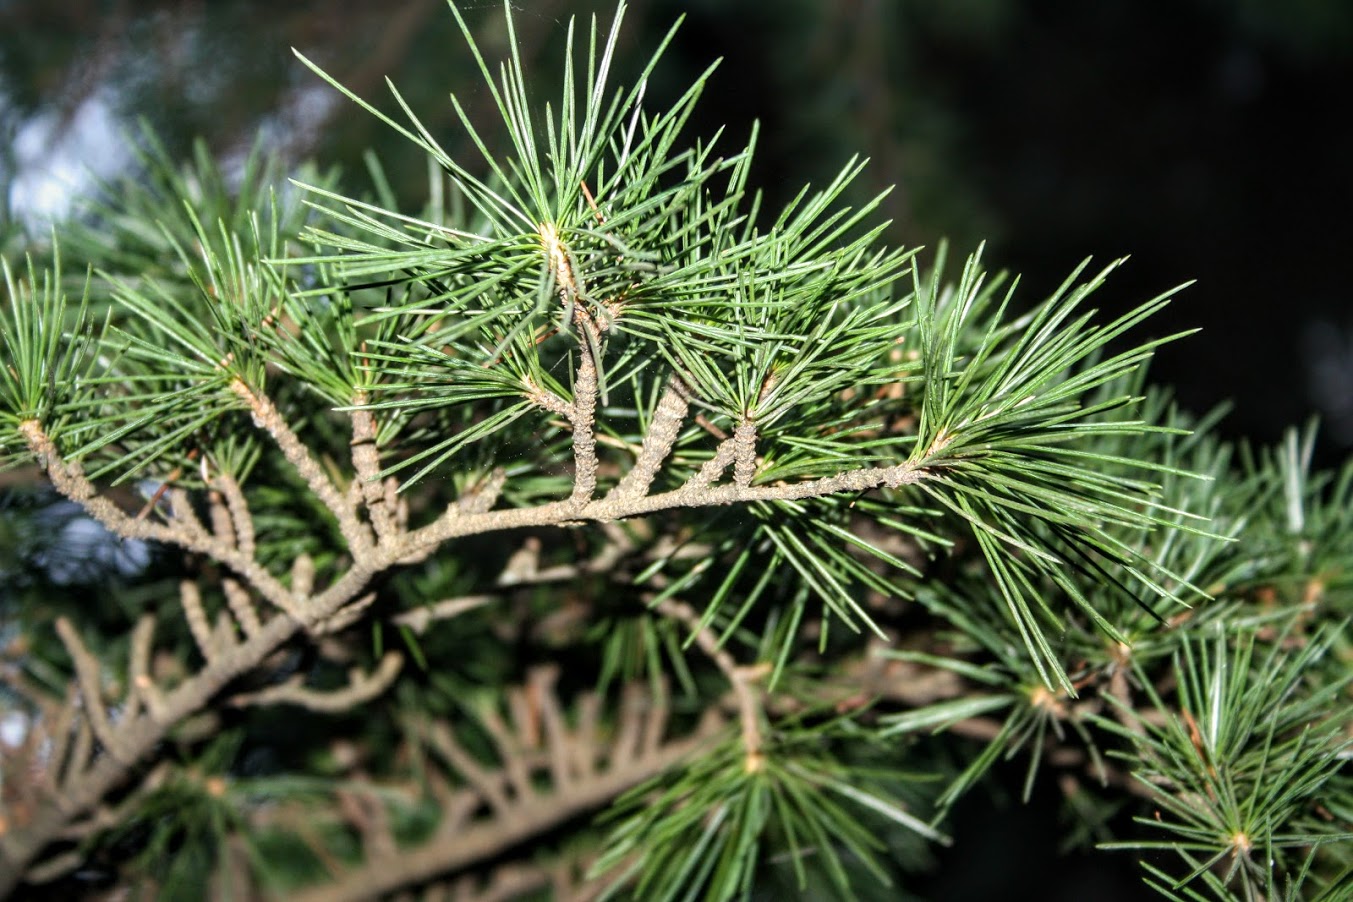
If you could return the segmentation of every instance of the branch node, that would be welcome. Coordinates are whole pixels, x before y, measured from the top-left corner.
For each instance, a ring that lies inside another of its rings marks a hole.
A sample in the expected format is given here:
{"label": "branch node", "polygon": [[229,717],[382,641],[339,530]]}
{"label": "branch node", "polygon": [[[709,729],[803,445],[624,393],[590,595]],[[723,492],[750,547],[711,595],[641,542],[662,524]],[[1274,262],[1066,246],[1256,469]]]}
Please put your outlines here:
{"label": "branch node", "polygon": [[308,631],[315,636],[329,635],[339,632],[355,623],[374,602],[377,594],[373,592],[362,596],[342,607],[330,615],[309,626]]}

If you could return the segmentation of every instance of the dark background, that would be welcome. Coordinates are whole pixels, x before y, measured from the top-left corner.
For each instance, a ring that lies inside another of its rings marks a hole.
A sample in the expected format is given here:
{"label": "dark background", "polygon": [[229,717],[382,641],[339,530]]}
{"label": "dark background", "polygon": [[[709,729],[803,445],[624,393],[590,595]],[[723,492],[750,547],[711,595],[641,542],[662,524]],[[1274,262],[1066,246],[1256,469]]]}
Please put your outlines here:
{"label": "dark background", "polygon": [[[1083,258],[1132,257],[1102,293],[1101,307],[1119,309],[1196,278],[1152,329],[1159,334],[1196,326],[1204,331],[1161,352],[1153,372],[1192,410],[1233,403],[1223,431],[1267,444],[1313,415],[1321,416],[1320,461],[1340,462],[1353,446],[1353,313],[1346,269],[1353,238],[1353,3],[1342,0],[696,0],[641,0],[628,13],[621,70],[639,66],[679,13],[687,17],[648,92],[653,103],[672,98],[713,59],[723,56],[691,133],[729,126],[731,150],[758,117],[763,126],[756,180],[774,201],[790,198],[805,181],[823,184],[856,151],[872,158],[857,198],[896,183],[884,206],[896,242],[933,245],[944,236],[962,253],[987,240],[988,263],[1023,274],[1023,297],[1035,301]],[[186,153],[195,134],[234,162],[258,139],[293,161],[312,156],[340,166],[360,184],[362,150],[375,146],[412,206],[425,175],[422,160],[298,64],[287,49],[297,47],[359,93],[391,109],[381,81],[388,74],[449,148],[458,134],[446,95],[455,89],[485,124],[492,114],[453,21],[440,0],[309,2],[95,2],[91,0],[0,1],[0,250],[13,260],[46,216],[62,214],[101,177],[131,173],[135,163],[121,135],[144,116],[174,153]],[[1133,868],[1104,855],[1062,863],[1049,860],[1060,832],[1050,786],[1038,806],[1021,811],[975,795],[959,817],[957,849],[943,857],[948,875],[917,888],[936,899],[1140,899]],[[545,100],[554,97],[565,22],[597,8],[609,23],[611,3],[522,0],[516,23]],[[463,3],[491,55],[506,46],[499,3]],[[1053,871],[1068,873],[1065,893],[1044,883]]]}

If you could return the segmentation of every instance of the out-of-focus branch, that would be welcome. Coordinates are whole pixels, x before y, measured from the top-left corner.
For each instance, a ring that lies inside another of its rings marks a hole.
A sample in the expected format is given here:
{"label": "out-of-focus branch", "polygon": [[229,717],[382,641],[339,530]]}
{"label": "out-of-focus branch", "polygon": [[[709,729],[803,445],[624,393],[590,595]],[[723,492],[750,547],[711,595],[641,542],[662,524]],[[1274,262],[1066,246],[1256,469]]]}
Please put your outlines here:
{"label": "out-of-focus branch", "polygon": [[399,625],[407,626],[417,634],[423,634],[433,622],[452,619],[462,614],[490,603],[497,599],[494,595],[469,595],[455,598],[446,599],[402,613],[392,618],[393,622]]}
{"label": "out-of-focus branch", "polygon": [[714,631],[702,625],[700,615],[689,604],[670,598],[663,598],[654,605],[654,609],[664,616],[682,623],[692,632],[696,645],[713,661],[729,682],[738,706],[744,754],[744,768],[749,774],[759,771],[764,766],[762,719],[764,715],[761,693],[755,684],[767,675],[767,668],[759,666],[747,667],[739,665],[729,651],[721,646]]}
{"label": "out-of-focus branch", "polygon": [[109,720],[104,701],[99,661],[88,650],[69,619],[63,616],[56,619],[56,631],[72,660],[83,703],[83,710],[95,736],[112,755],[126,762],[127,755],[117,734]]}
{"label": "out-of-focus branch", "polygon": [[380,695],[394,682],[403,666],[403,654],[392,651],[386,653],[375,670],[368,674],[357,667],[349,672],[349,685],[340,690],[317,690],[304,686],[304,675],[297,675],[281,684],[231,698],[231,704],[238,707],[274,704],[294,704],[314,711],[331,713],[349,710]]}
{"label": "out-of-focus branch", "polygon": [[532,672],[525,690],[514,691],[512,726],[494,711],[481,721],[494,741],[498,766],[479,761],[460,745],[448,723],[410,723],[410,728],[440,760],[445,761],[465,785],[448,797],[441,829],[426,843],[366,861],[361,867],[338,871],[331,883],[297,894],[293,902],[339,902],[374,898],[451,873],[502,854],[517,845],[587,811],[595,809],[695,752],[723,723],[717,710],[711,709],[692,734],[676,739],[666,739],[667,709],[648,697],[646,688],[628,687],[616,712],[618,722],[610,742],[600,741],[594,716],[580,717],[578,727],[568,727],[553,687],[558,672],[549,668]]}

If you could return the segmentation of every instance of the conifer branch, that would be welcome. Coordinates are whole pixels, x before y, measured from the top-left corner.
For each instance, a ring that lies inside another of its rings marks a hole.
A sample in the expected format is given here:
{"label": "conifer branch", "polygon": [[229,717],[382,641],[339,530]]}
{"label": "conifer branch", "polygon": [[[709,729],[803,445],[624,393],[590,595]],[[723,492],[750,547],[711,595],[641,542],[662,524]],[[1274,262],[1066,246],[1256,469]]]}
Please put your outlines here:
{"label": "conifer branch", "polygon": [[[528,888],[581,889],[572,867],[589,858],[635,898],[730,897],[758,892],[767,866],[845,898],[858,872],[884,873],[878,824],[941,843],[943,834],[911,812],[931,803],[941,814],[1004,754],[1029,758],[1026,792],[1049,769],[1070,797],[1091,774],[1122,798],[1149,797],[1142,824],[1182,858],[1176,875],[1147,862],[1148,882],[1172,898],[1297,896],[1333,874],[1326,851],[1348,841],[1347,643],[1317,623],[1346,603],[1353,475],[1314,472],[1310,434],[1240,458],[1144,385],[1141,368],[1164,338],[1123,346],[1120,338],[1168,302],[1169,292],[1104,323],[1084,303],[1106,276],[1079,269],[1042,303],[1021,309],[972,256],[951,285],[941,255],[925,278],[911,252],[881,246],[880,198],[842,206],[860,163],[767,216],[749,179],[755,140],[729,151],[684,138],[704,75],[665,112],[644,98],[652,63],[629,90],[607,82],[619,39],[593,26],[585,53],[567,52],[559,101],[537,108],[508,3],[506,65],[468,43],[507,134],[481,135],[482,109],[454,102],[480,174],[442,147],[398,91],[399,121],[324,77],[428,155],[433,200],[420,215],[398,210],[373,159],[377,200],[345,197],[326,179],[292,212],[261,170],[226,179],[209,164],[148,160],[153,190],[130,183],[69,227],[78,255],[117,287],[93,300],[110,325],[66,304],[59,265],[16,281],[6,264],[0,318],[0,468],[36,459],[57,491],[116,536],[175,547],[196,556],[177,592],[187,630],[156,631],[159,597],[128,615],[120,648],[72,613],[55,621],[74,675],[46,642],[1,652],[0,679],[26,706],[0,730],[0,892],[69,873],[107,830],[134,844],[217,856],[208,891],[261,892],[237,814],[257,825],[280,810],[334,882],[305,889],[303,898],[369,897],[422,885],[481,902]],[[371,715],[406,726],[403,742],[378,729],[304,738],[307,761],[327,751],[346,778],[315,803],[267,805],[198,777],[239,765],[216,732],[271,703],[335,712],[374,702]],[[314,658],[352,663],[353,643],[332,634],[388,609],[414,654],[446,666],[403,692],[399,652],[323,691]],[[898,733],[955,733],[967,766],[944,788],[888,791],[914,764]],[[513,863],[518,846],[566,832],[561,866]],[[729,650],[734,640],[789,676],[774,694]],[[615,810],[630,812],[605,841],[582,817],[648,780]],[[103,478],[160,480],[139,516]],[[156,889],[140,862],[117,862],[118,892]],[[503,656],[559,660],[505,686]],[[724,679],[690,679],[682,633]],[[865,656],[841,621],[904,649]],[[335,849],[321,823],[360,838],[359,860]],[[449,695],[476,724],[437,719],[428,709]],[[569,683],[621,687],[560,700],[563,661]],[[166,819],[164,790],[197,798]],[[430,837],[407,829],[434,808],[441,816]],[[126,688],[103,682],[125,648]],[[873,761],[845,746],[879,738]],[[232,428],[243,403],[258,434]],[[662,619],[634,615],[638,597]]]}
{"label": "conifer branch", "polygon": [[[462,819],[444,820],[443,827],[428,841],[335,873],[330,883],[305,890],[295,897],[297,902],[357,902],[441,877],[501,854],[567,820],[598,807],[695,753],[723,723],[712,708],[692,733],[681,738],[666,738],[666,708],[645,702],[645,688],[628,686],[622,696],[619,727],[610,743],[597,748],[594,723],[582,720],[575,729],[565,725],[555,694],[553,670],[547,668],[530,675],[531,693],[516,692],[518,711],[510,728],[496,711],[485,711],[481,723],[491,733],[499,760],[496,769],[482,764],[461,746],[449,724],[442,722],[410,722],[409,729],[466,782],[466,786],[489,811],[486,817],[466,823]],[[551,774],[548,790],[535,789],[534,780],[538,771]],[[466,802],[443,806],[463,810]]]}
{"label": "conifer branch", "polygon": [[261,628],[261,622],[249,592],[239,581],[231,577],[224,577],[221,582],[221,588],[226,600],[228,608],[246,636],[252,636],[258,633]]}
{"label": "conifer branch", "polygon": [[216,476],[214,482],[221,495],[225,500],[230,517],[230,523],[233,528],[233,542],[243,555],[253,556],[256,550],[256,539],[254,522],[248,503],[240,486],[236,479],[228,473],[222,472]]}
{"label": "conifer branch", "polygon": [[[59,806],[62,797],[59,792],[71,770],[83,769],[83,760],[72,767],[74,736],[77,727],[79,692],[78,687],[72,682],[67,687],[65,696],[55,717],[51,718],[51,725],[45,728],[52,743],[48,767],[43,770],[39,783],[43,791],[51,794],[52,801]],[[35,733],[33,737],[35,745],[37,738]]]}
{"label": "conifer branch", "polygon": [[630,469],[605,498],[609,500],[643,496],[647,494],[659,470],[677,441],[689,410],[689,389],[678,376],[672,375],[668,379],[663,392],[656,405],[638,455]]}
{"label": "conifer branch", "polygon": [[764,765],[764,740],[762,726],[764,714],[761,694],[754,684],[767,675],[766,667],[742,667],[727,650],[721,646],[715,632],[702,624],[700,615],[689,604],[670,598],[662,598],[653,605],[658,612],[683,624],[691,631],[696,644],[706,656],[714,662],[730,684],[738,707],[742,741],[744,750],[744,767],[747,773],[757,773]]}
{"label": "conifer branch", "polygon": [[636,497],[595,499],[577,506],[572,501],[548,503],[532,507],[480,512],[467,515],[457,509],[426,526],[411,532],[401,547],[408,555],[425,552],[453,538],[519,528],[552,526],[581,521],[605,523],[673,509],[707,507],[762,501],[788,501],[824,497],[840,493],[859,493],[880,488],[896,488],[917,483],[927,478],[927,461],[921,459],[884,467],[867,467],[844,471],[832,476],[779,485],[746,486],[728,485],[709,487],[691,481],[679,488],[667,492]]}
{"label": "conifer branch", "polygon": [[179,601],[184,613],[185,622],[200,654],[209,662],[216,658],[218,651],[208,617],[202,602],[200,588],[196,582],[189,579],[179,581]]}
{"label": "conifer branch", "polygon": [[571,423],[575,420],[575,406],[552,392],[541,387],[528,377],[523,383],[527,399],[536,406],[554,414]]}
{"label": "conifer branch", "polygon": [[505,470],[497,468],[473,484],[452,506],[452,510],[448,513],[449,517],[478,515],[490,511],[496,504],[506,483],[507,475]]}
{"label": "conifer branch", "polygon": [[734,463],[734,484],[743,488],[750,486],[756,469],[756,452],[757,430],[755,424],[749,419],[744,419],[736,425],[732,438],[732,451]]}
{"label": "conifer branch", "polygon": [[131,763],[121,741],[121,737],[110,722],[104,700],[100,663],[96,657],[90,653],[70,621],[64,617],[58,617],[55,624],[57,633],[71,658],[83,703],[82,709],[95,737],[108,753],[125,765]]}
{"label": "conifer branch", "polygon": [[322,636],[340,632],[357,622],[376,600],[376,593],[371,592],[345,603],[337,610],[325,617],[314,618],[307,622],[307,630],[313,636]]}
{"label": "conifer branch", "polygon": [[[197,537],[206,537],[209,533],[198,517],[187,492],[177,487],[168,488],[169,507],[173,524],[179,527],[188,534]],[[227,544],[233,544],[233,540],[227,540]]]}
{"label": "conifer branch", "polygon": [[111,742],[104,745],[117,750],[117,755],[100,755],[88,764],[92,737],[86,729],[77,730],[75,748],[68,758],[67,777],[62,786],[59,803],[41,809],[29,822],[0,836],[0,896],[15,886],[26,872],[29,864],[76,816],[93,808],[128,777],[130,768],[150,754],[172,726],[201,709],[232,680],[254,668],[283,643],[296,634],[299,626],[288,617],[277,617],[265,624],[261,632],[210,663],[202,670],[166,695],[161,714],[129,717],[108,728]]}
{"label": "conifer branch", "polygon": [[[357,559],[348,571],[318,595],[310,595],[311,572],[300,555],[294,565],[291,591],[285,589],[252,561],[245,563],[239,551],[219,538],[131,519],[96,494],[75,465],[65,465],[35,423],[28,436],[58,488],[82,504],[117,533],[175,543],[230,563],[271,601],[285,597],[290,616],[271,620],[254,635],[221,647],[227,625],[206,635],[201,622],[193,630],[204,649],[212,649],[206,669],[168,694],[157,717],[131,719],[115,739],[125,760],[132,763],[149,750],[163,730],[202,705],[233,676],[259,665],[266,656],[301,627],[314,629],[349,603],[374,574],[412,556],[424,554],[451,538],[531,525],[548,526],[588,519],[607,521],[678,507],[806,497],[912,483],[925,475],[918,462],[849,471],[831,477],[780,486],[688,488],[634,498],[591,500],[580,506],[569,502],[552,502],[532,508],[489,510],[505,479],[499,470],[486,485],[459,501],[447,515],[398,542]],[[65,792],[72,810],[83,809],[125,776],[126,765],[105,756]],[[660,719],[650,718],[636,736],[634,720],[623,723],[612,759],[642,761],[660,745]],[[521,756],[504,751],[504,765],[518,791],[528,796],[533,790]],[[9,861],[27,861],[46,841],[13,839],[2,846]],[[494,714],[487,717],[484,725],[498,736],[505,750],[511,746],[511,733]],[[58,822],[33,824],[34,837]],[[184,605],[192,620],[197,619],[190,601]]]}
{"label": "conifer branch", "polygon": [[[567,855],[564,860],[547,865],[517,861],[495,867],[486,878],[470,873],[425,889],[423,898],[428,902],[508,902],[525,897],[529,894],[548,890],[551,899],[573,902],[587,902],[600,897],[607,887],[606,882],[573,874],[575,862]],[[585,873],[586,861],[581,866]]]}
{"label": "conifer branch", "polygon": [[[62,777],[60,792],[57,798],[57,807],[63,809],[63,814],[70,817],[80,814],[83,809],[74,809],[69,800],[74,792],[81,785],[80,781],[90,768],[95,751],[95,740],[93,730],[87,717],[76,717],[74,738]],[[54,827],[53,838],[67,825],[64,818]],[[0,869],[0,877],[4,871]]]}
{"label": "conifer branch", "polygon": [[[236,547],[240,548],[233,516],[226,504],[222,493],[218,487],[213,485],[207,490],[207,507],[211,529],[211,534],[220,540]],[[188,496],[184,493],[184,502],[189,502]]]}
{"label": "conifer branch", "polygon": [[299,597],[308,597],[314,592],[315,568],[314,560],[309,554],[302,552],[293,559],[290,574],[291,591]]}
{"label": "conifer branch", "polygon": [[358,834],[364,857],[387,858],[394,853],[396,847],[384,801],[373,792],[364,792],[357,788],[341,787],[335,793],[338,810],[347,822],[353,826]]}
{"label": "conifer branch", "polygon": [[422,635],[433,623],[448,620],[491,603],[496,600],[498,596],[481,594],[456,597],[442,600],[404,612],[392,618],[393,623],[408,627],[416,634]]}
{"label": "conifer branch", "polygon": [[686,481],[681,489],[693,491],[703,490],[717,482],[734,462],[736,454],[733,438],[724,438],[718,445],[713,456],[701,466],[700,470]]}
{"label": "conifer branch", "polygon": [[[585,504],[591,500],[596,487],[598,462],[596,451],[596,408],[599,388],[598,377],[598,363],[593,354],[592,347],[585,341],[579,341],[579,360],[575,375],[571,422],[573,427],[574,483],[569,504],[576,506]],[[596,330],[579,305],[577,309],[581,330]]]}
{"label": "conifer branch", "polygon": [[[129,684],[131,691],[130,697],[137,699],[151,719],[162,720],[164,710],[164,698],[152,675],[152,660],[155,626],[154,616],[150,614],[140,616],[132,635],[129,658]],[[128,716],[136,716],[138,712],[133,704],[129,707]]]}
{"label": "conifer branch", "polygon": [[77,503],[93,518],[121,538],[156,541],[178,546],[188,551],[199,553],[229,566],[242,576],[272,604],[296,617],[300,613],[298,599],[250,556],[246,556],[231,544],[209,536],[194,516],[187,526],[173,524],[163,525],[137,519],[126,514],[109,499],[100,495],[94,485],[86,478],[79,461],[65,461],[38,421],[20,423],[20,430],[56,490],[68,499]]}
{"label": "conifer branch", "polygon": [[413,727],[433,751],[461,777],[497,817],[507,818],[511,807],[502,773],[483,766],[460,745],[450,727],[444,721],[427,724],[417,724]]}
{"label": "conifer branch", "polygon": [[[242,492],[237,482],[227,474],[221,473],[212,483],[214,487],[208,492],[208,507],[211,514],[212,532],[219,540],[235,546],[241,554],[253,557],[257,548],[253,520]],[[228,576],[222,578],[221,585],[227,604],[237,623],[246,635],[255,635],[261,627],[259,616],[247,589],[235,578]]]}
{"label": "conifer branch", "polygon": [[286,421],[282,414],[267,396],[253,390],[237,377],[230,382],[230,390],[248,406],[256,426],[271,436],[284,457],[306,483],[315,497],[335,517],[341,533],[354,556],[367,553],[373,547],[370,530],[358,520],[353,506],[337,489],[303,442]]}
{"label": "conifer branch", "polygon": [[358,392],[349,415],[352,429],[351,457],[355,479],[360,491],[370,523],[379,544],[385,544],[395,539],[398,532],[395,512],[389,503],[386,481],[380,477],[381,466],[377,443],[378,431],[374,412],[361,406],[367,403],[366,394]]}
{"label": "conifer branch", "polygon": [[331,713],[345,711],[366,703],[384,693],[398,676],[403,666],[404,659],[401,653],[392,651],[385,654],[375,670],[369,673],[357,668],[350,671],[348,686],[337,690],[318,690],[305,686],[305,677],[297,674],[280,684],[260,690],[231,697],[230,704],[237,707],[283,704],[297,705],[312,711]]}
{"label": "conifer branch", "polygon": [[39,886],[56,880],[72,872],[85,862],[87,857],[83,850],[76,848],[52,857],[41,864],[33,868],[25,875],[28,882]]}
{"label": "conifer branch", "polygon": [[[115,725],[109,722],[101,698],[98,661],[85,648],[69,622],[58,620],[58,631],[74,660],[86,715],[78,721],[74,748],[68,756],[60,803],[43,810],[26,825],[0,836],[0,895],[17,883],[30,861],[78,814],[91,808],[114,787],[126,779],[131,769],[158,744],[169,728],[201,709],[234,678],[253,669],[302,628],[332,616],[362,589],[374,571],[358,563],[323,592],[302,603],[265,570],[230,544],[197,528],[152,523],[130,517],[97,492],[77,463],[64,461],[37,421],[24,421],[19,428],[59,492],[82,506],[89,514],[119,536],[169,542],[210,556],[231,566],[267,598],[291,616],[275,617],[241,642],[234,641],[228,621],[210,630],[194,583],[183,583],[185,614],[208,664],[161,699],[158,712],[150,707],[142,715],[130,711]],[[91,759],[95,737],[107,752]],[[378,681],[362,684],[362,692],[382,685]],[[305,573],[298,558],[296,574]],[[138,691],[135,682],[128,692]]]}

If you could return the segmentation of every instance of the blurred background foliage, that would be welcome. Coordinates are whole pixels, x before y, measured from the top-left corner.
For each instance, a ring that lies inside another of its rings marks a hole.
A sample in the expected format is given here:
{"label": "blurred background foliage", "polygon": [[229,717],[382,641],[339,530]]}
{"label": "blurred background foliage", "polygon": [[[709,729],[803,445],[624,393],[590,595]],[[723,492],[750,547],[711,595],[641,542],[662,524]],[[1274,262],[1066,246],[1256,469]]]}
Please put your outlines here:
{"label": "blurred background foliage", "polygon": [[[1204,333],[1158,353],[1153,374],[1195,411],[1232,401],[1222,433],[1273,444],[1284,428],[1315,413],[1323,420],[1317,459],[1331,465],[1353,450],[1353,307],[1341,263],[1353,239],[1353,115],[1353,2],[1333,0],[638,0],[628,14],[621,69],[639,64],[679,14],[687,17],[648,91],[655,107],[668,103],[716,57],[724,60],[690,130],[704,136],[725,125],[738,141],[760,119],[760,155],[752,181],[781,203],[808,181],[822,185],[857,151],[873,161],[855,187],[861,198],[896,183],[885,207],[897,243],[933,245],[946,236],[963,252],[986,239],[988,261],[1022,274],[1025,297],[1045,296],[1081,258],[1133,257],[1104,290],[1101,304],[1123,310],[1187,278],[1199,281],[1153,322],[1160,335],[1199,325]],[[382,79],[390,77],[444,145],[454,150],[459,132],[446,93],[455,89],[481,122],[496,115],[442,0],[295,0],[283,3],[254,0],[0,0],[0,253],[12,260],[45,240],[47,220],[72,213],[107,180],[138,177],[137,122],[146,121],[172,157],[188,157],[199,137],[230,173],[242,174],[251,149],[260,145],[292,170],[309,158],[338,167],[346,188],[363,190],[365,151],[377,150],[395,190],[417,208],[427,176],[414,150],[306,71],[289,52],[293,46],[363,96],[390,108]],[[144,548],[131,563],[91,545],[67,558],[105,563],[100,574],[55,566],[52,555],[82,536],[23,471],[0,475],[0,577],[10,601],[53,598],[144,566]],[[1052,803],[991,813],[990,798],[975,793],[953,826],[964,841],[945,853],[930,899],[988,898],[1037,873],[1030,847],[1053,848],[1064,830]],[[524,0],[514,5],[519,35],[540,76],[540,97],[551,100],[569,16],[612,15],[613,0]],[[1040,899],[1142,899],[1131,862],[1099,855],[1058,862],[1066,888],[1040,887]],[[462,3],[489,49],[506,47],[499,1]],[[0,643],[17,640],[0,625]]]}

